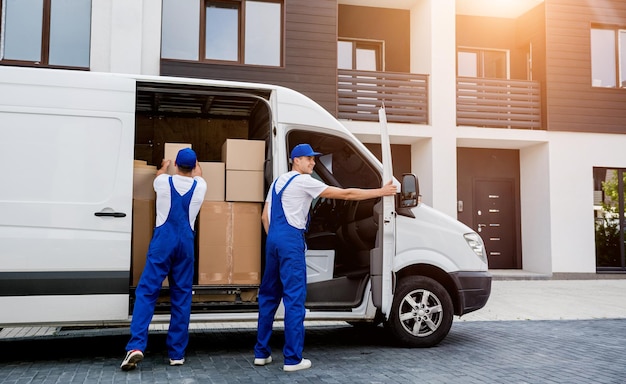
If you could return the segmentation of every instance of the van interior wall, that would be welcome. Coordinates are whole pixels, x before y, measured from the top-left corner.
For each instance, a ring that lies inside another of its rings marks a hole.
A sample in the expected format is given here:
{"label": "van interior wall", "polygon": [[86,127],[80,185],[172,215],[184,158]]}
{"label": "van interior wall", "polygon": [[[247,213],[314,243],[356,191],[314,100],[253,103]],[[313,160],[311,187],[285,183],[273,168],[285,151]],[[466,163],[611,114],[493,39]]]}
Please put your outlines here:
{"label": "van interior wall", "polygon": [[164,156],[164,143],[190,143],[197,154],[198,160],[205,162],[221,161],[221,151],[223,143],[228,139],[249,139],[249,120],[216,119],[192,117],[170,116],[137,115],[136,122],[135,159],[147,161],[151,165],[159,166]]}

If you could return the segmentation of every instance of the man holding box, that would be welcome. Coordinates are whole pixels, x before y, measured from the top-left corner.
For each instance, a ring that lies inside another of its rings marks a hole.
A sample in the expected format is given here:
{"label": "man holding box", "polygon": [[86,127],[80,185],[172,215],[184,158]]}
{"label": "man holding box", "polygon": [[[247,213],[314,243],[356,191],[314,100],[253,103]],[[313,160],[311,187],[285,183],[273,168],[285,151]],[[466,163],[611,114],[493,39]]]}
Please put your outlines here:
{"label": "man holding box", "polygon": [[198,165],[195,152],[189,148],[184,148],[178,152],[175,163],[176,174],[171,176],[166,173],[171,160],[164,160],[153,183],[156,194],[156,224],[151,242],[148,250],[146,264],[135,292],[135,302],[130,330],[131,337],[126,347],[127,353],[120,367],[124,371],[134,369],[143,358],[148,339],[148,328],[154,313],[155,306],[164,278],[169,277],[171,308],[171,318],[166,342],[171,365],[180,365],[184,363],[185,352],[189,337],[188,330],[190,318],[194,269],[194,225],[207,189],[206,183],[202,176],[202,170]]}
{"label": "man holding box", "polygon": [[312,200],[318,196],[330,199],[363,200],[396,194],[396,186],[390,181],[381,188],[376,189],[340,188],[329,186],[311,176],[315,163],[315,156],[321,155],[308,144],[299,144],[291,151],[292,170],[282,175],[273,182],[268,193],[262,216],[263,225],[267,234],[266,247],[266,264],[258,295],[259,309],[257,338],[254,365],[262,366],[272,362],[271,351],[269,345],[275,313],[282,298],[285,308],[284,324],[285,328],[284,363],[283,370],[289,372],[310,368],[311,361],[302,357],[304,338],[304,326],[306,290],[305,232],[308,222],[308,215]]}

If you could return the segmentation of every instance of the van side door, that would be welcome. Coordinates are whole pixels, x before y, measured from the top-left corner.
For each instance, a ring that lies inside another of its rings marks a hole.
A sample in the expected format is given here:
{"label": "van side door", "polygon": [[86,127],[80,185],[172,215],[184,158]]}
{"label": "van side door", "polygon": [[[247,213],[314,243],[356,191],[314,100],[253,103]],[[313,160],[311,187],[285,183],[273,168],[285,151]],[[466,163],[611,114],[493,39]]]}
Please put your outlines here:
{"label": "van side door", "polygon": [[133,157],[135,97],[135,80],[121,76],[74,71],[1,67],[0,73],[0,160],[4,165],[3,180],[0,192],[0,308],[11,308],[0,312],[0,324],[19,324],[108,321],[128,319],[130,257],[131,240]]}

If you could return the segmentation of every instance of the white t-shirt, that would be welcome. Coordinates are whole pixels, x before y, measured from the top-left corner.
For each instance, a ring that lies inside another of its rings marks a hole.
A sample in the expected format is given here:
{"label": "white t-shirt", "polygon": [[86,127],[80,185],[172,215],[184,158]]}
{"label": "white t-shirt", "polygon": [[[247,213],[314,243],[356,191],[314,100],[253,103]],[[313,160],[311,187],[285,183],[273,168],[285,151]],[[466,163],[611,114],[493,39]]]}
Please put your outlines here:
{"label": "white t-shirt", "polygon": [[[181,196],[191,189],[194,179],[198,182],[193,193],[189,208],[189,220],[190,226],[193,230],[195,223],[195,219],[199,212],[207,189],[206,181],[201,176],[187,177],[179,175],[173,175],[172,178],[174,187]],[[165,223],[169,214],[171,202],[169,179],[170,175],[166,174],[162,174],[155,178],[153,185],[157,196],[156,201],[156,227],[160,226]]]}
{"label": "white t-shirt", "polygon": [[[282,203],[284,212],[288,223],[295,228],[304,229],[306,228],[307,219],[312,200],[320,195],[329,186],[324,183],[312,177],[308,174],[301,174],[293,179],[285,190],[282,196]],[[265,201],[269,204],[268,217],[271,221],[272,191],[276,183],[276,193],[279,193],[290,178],[299,173],[296,171],[291,171],[282,175],[275,180],[270,187]]]}

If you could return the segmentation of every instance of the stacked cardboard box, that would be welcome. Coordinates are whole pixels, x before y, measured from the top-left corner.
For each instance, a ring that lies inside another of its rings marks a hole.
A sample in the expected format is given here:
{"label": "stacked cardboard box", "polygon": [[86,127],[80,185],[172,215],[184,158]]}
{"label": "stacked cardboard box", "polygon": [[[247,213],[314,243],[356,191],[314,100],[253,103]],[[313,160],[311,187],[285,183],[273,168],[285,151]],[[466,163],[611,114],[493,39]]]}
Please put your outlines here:
{"label": "stacked cardboard box", "polygon": [[222,160],[225,164],[226,174],[226,201],[257,202],[262,202],[264,199],[263,186],[263,174],[265,154],[265,145],[264,141],[255,140],[227,139],[222,147]]}
{"label": "stacked cardboard box", "polygon": [[261,216],[261,206],[257,203],[204,201],[199,217],[199,248],[198,281],[200,285],[260,284]]}
{"label": "stacked cardboard box", "polygon": [[156,213],[155,212],[155,201],[156,197],[154,192],[153,183],[157,170],[155,166],[150,166],[145,162],[135,161],[133,176],[133,208],[132,231],[132,285],[136,286],[138,282],[145,265],[147,251],[152,235],[155,224]]}

